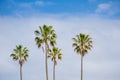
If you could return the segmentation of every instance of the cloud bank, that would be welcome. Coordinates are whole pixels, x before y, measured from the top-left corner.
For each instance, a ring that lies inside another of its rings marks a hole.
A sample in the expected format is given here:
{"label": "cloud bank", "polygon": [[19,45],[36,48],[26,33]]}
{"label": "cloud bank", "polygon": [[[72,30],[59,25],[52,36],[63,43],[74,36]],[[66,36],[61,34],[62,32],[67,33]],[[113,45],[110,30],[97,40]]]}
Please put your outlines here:
{"label": "cloud bank", "polygon": [[102,14],[100,13],[112,16],[117,14],[120,13],[119,6],[120,3],[119,2],[115,2],[109,1],[111,2],[102,3],[97,6],[96,13]]}
{"label": "cloud bank", "polygon": [[[41,17],[22,18],[4,17],[0,17],[0,33],[1,31],[0,38],[0,44],[1,42],[0,51],[0,66],[1,64],[0,73],[0,80],[6,80],[10,79],[14,80],[19,79],[19,64],[16,62],[12,61],[12,59],[8,56],[11,54],[14,47],[19,44],[22,44],[27,47],[30,51],[30,56],[27,63],[24,64],[23,71],[23,78],[27,80],[45,80],[45,74],[44,55],[40,49],[38,49],[36,45],[34,40],[35,36],[34,34],[34,30],[38,29],[38,26],[42,26],[43,24],[52,25],[56,32],[58,37],[57,41],[57,45],[62,49],[63,57],[62,61],[59,61],[57,67],[56,78],[59,80],[79,80],[80,76],[80,55],[77,55],[74,51],[73,47],[72,46],[72,38],[76,36],[76,34],[83,33],[89,34],[92,37],[93,41],[93,48],[84,58],[84,79],[87,80],[119,80],[120,78],[119,73],[120,75],[120,71],[119,69],[120,65],[119,61],[120,61],[119,55],[120,57],[120,47],[119,43],[120,39],[120,29],[119,24],[120,26],[120,20],[117,20],[105,19],[98,16],[86,16],[88,17],[77,16],[73,15],[61,18],[57,16],[51,16],[47,15],[47,17]],[[50,80],[52,80],[52,63],[53,62],[49,61],[49,74]]]}

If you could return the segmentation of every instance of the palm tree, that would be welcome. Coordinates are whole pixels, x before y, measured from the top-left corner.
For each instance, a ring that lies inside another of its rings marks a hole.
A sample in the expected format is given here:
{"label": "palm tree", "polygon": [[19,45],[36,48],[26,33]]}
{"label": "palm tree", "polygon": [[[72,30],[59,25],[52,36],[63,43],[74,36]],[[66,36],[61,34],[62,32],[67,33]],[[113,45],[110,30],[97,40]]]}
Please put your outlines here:
{"label": "palm tree", "polygon": [[22,80],[22,67],[24,62],[27,61],[28,55],[29,57],[28,52],[28,50],[25,46],[24,49],[22,45],[18,45],[18,47],[17,45],[15,49],[12,50],[15,52],[10,55],[13,59],[14,60],[16,61],[19,60],[20,68],[20,80]]}
{"label": "palm tree", "polygon": [[55,47],[53,47],[50,51],[49,57],[51,57],[51,59],[53,62],[53,80],[55,80],[55,67],[57,64],[57,59],[61,60],[62,59],[62,55],[59,48]]}
{"label": "palm tree", "polygon": [[48,61],[49,47],[50,45],[53,46],[56,44],[56,36],[55,32],[52,28],[52,26],[42,25],[44,26],[40,26],[39,29],[40,30],[35,30],[36,37],[35,40],[36,44],[38,47],[39,48],[43,47],[42,48],[44,53],[44,48],[46,52],[45,53],[45,59],[46,73],[46,80],[50,79],[48,77]]}
{"label": "palm tree", "polygon": [[91,36],[84,34],[80,33],[79,35],[76,35],[76,38],[73,38],[74,43],[72,44],[73,46],[74,48],[75,46],[74,51],[75,51],[79,54],[81,55],[81,80],[83,80],[83,58],[86,53],[88,53],[89,49],[90,51],[92,47],[92,38],[89,37]]}

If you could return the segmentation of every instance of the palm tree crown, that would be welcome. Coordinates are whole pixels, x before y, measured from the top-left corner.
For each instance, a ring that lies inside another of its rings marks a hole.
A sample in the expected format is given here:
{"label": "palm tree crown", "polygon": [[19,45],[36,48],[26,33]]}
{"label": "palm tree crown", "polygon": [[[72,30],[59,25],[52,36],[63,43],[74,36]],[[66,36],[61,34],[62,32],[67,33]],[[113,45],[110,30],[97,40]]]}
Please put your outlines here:
{"label": "palm tree crown", "polygon": [[15,49],[13,49],[14,53],[13,52],[10,56],[14,58],[12,59],[16,61],[19,60],[19,64],[22,65],[26,60],[27,62],[27,58],[29,55],[28,54],[28,50],[25,46],[24,49],[22,45],[18,45],[18,47],[17,45]]}
{"label": "palm tree crown", "polygon": [[56,36],[55,32],[52,28],[52,26],[43,25],[43,27],[41,27],[40,25],[39,30],[35,30],[35,33],[37,37],[35,39],[36,43],[38,47],[39,48],[40,48],[42,44],[47,42],[50,41],[50,43],[53,47],[55,43],[56,45],[56,40],[55,42]]}
{"label": "palm tree crown", "polygon": [[79,35],[76,35],[76,38],[73,38],[74,44],[73,42],[73,47],[75,47],[74,50],[75,51],[79,54],[83,56],[90,50],[91,50],[92,46],[92,38],[88,37],[90,36],[85,34],[80,33]]}
{"label": "palm tree crown", "polygon": [[57,59],[61,60],[62,59],[62,55],[60,51],[61,51],[59,48],[55,47],[53,47],[50,51],[49,57],[51,57],[51,59],[55,64],[56,66],[57,64]]}

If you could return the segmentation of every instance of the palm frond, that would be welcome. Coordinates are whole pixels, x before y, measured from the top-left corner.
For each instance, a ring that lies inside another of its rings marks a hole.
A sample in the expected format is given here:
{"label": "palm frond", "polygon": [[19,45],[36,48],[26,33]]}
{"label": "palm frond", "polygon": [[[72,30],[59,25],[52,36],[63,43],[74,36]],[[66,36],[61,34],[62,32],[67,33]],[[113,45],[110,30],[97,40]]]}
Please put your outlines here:
{"label": "palm frond", "polygon": [[36,35],[40,35],[40,31],[39,30],[35,30],[34,32]]}
{"label": "palm frond", "polygon": [[73,43],[72,46],[75,47],[79,45],[77,43]]}
{"label": "palm frond", "polygon": [[60,59],[61,61],[62,57],[62,54],[60,54],[62,53],[58,54],[58,59]]}
{"label": "palm frond", "polygon": [[20,60],[18,61],[22,63],[21,64],[25,61],[27,60],[28,55],[28,51],[27,47],[22,48],[24,47],[21,45],[17,45],[15,49],[13,49],[14,53],[10,55],[13,59],[14,60]]}
{"label": "palm frond", "polygon": [[13,59],[13,60],[17,61],[19,59],[18,56],[14,56]]}
{"label": "palm frond", "polygon": [[92,45],[92,38],[88,37],[90,36],[85,34],[80,33],[79,35],[76,35],[76,38],[73,38],[74,43],[72,45],[74,48],[75,46],[74,51],[75,51],[80,54],[83,55],[85,55],[90,49],[91,51]]}
{"label": "palm frond", "polygon": [[43,42],[43,40],[38,37],[35,38],[36,44],[38,47],[38,48],[41,47],[41,46]]}
{"label": "palm frond", "polygon": [[77,42],[79,41],[75,38],[73,38],[71,39],[75,42]]}
{"label": "palm frond", "polygon": [[39,30],[40,28],[39,34],[42,34],[43,32],[43,30],[41,26],[39,26]]}

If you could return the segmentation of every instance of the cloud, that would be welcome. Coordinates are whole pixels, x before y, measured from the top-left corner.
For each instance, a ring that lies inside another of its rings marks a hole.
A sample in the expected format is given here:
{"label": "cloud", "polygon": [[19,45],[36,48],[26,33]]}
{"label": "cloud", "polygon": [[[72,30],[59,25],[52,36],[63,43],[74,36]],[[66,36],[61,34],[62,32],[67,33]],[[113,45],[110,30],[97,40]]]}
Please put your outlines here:
{"label": "cloud", "polygon": [[[22,15],[28,16],[33,15],[40,15],[39,10],[41,11],[42,10],[37,8],[47,7],[45,6],[51,6],[55,4],[53,2],[41,1],[35,1],[33,2],[28,2],[16,3],[17,9],[12,12],[16,15],[14,16],[22,17]],[[29,14],[30,13],[32,14]]]}
{"label": "cloud", "polygon": [[104,4],[99,4],[98,7],[97,11],[99,12],[102,11],[109,10],[111,7],[112,6],[108,3],[102,3]]}
{"label": "cloud", "polygon": [[[97,16],[78,16],[72,15],[65,17],[61,18],[60,15],[55,16],[45,15],[41,15],[43,16],[36,17],[24,18],[0,17],[0,28],[0,33],[1,31],[0,38],[0,42],[2,46],[0,46],[0,56],[2,56],[0,59],[0,63],[3,63],[8,66],[2,66],[0,70],[0,74],[4,73],[5,75],[1,75],[3,80],[8,80],[5,76],[7,75],[5,74],[13,73],[14,77],[13,76],[12,80],[16,80],[16,79],[19,74],[19,65],[17,62],[12,61],[12,60],[9,56],[13,49],[17,44],[22,44],[27,47],[30,51],[30,56],[27,62],[24,64],[23,69],[24,79],[29,80],[34,80],[32,79],[39,80],[44,80],[45,78],[45,70],[44,59],[44,55],[40,49],[38,49],[36,45],[34,40],[35,36],[34,34],[34,30],[38,29],[38,26],[43,24],[52,25],[56,32],[58,37],[57,41],[57,45],[62,49],[63,57],[62,61],[59,61],[57,66],[56,67],[56,78],[59,80],[79,80],[80,76],[80,55],[77,55],[74,51],[72,44],[73,41],[71,40],[76,34],[81,33],[86,33],[90,35],[92,37],[93,41],[93,48],[84,58],[84,78],[87,80],[118,80],[120,79],[119,75],[120,73],[119,69],[120,65],[119,61],[120,61],[119,55],[120,57],[120,45],[118,44],[120,40],[120,36],[117,34],[120,34],[120,30],[119,26],[120,24],[120,20],[110,19],[105,19]],[[49,71],[50,75],[49,76],[51,80],[52,78],[52,66],[53,66],[51,61],[49,61]],[[18,72],[17,74],[14,69],[18,68],[17,72]],[[8,75],[9,79],[12,77]]]}
{"label": "cloud", "polygon": [[36,1],[34,4],[38,6],[44,6],[48,5],[46,6],[53,5],[55,4],[52,2],[48,2],[40,1]]}
{"label": "cloud", "polygon": [[23,7],[27,8],[31,8],[35,6],[39,6],[39,7],[43,6],[47,6],[54,5],[54,3],[52,2],[39,1],[34,1],[36,2],[26,2],[20,3],[20,6]]}
{"label": "cloud", "polygon": [[107,2],[109,3],[102,3],[98,5],[96,11],[95,12],[97,13],[110,15],[114,15],[119,14],[120,10],[119,12],[119,3],[111,2]]}
{"label": "cloud", "polygon": [[46,4],[42,1],[36,1],[35,4],[37,5],[41,5],[39,6]]}

